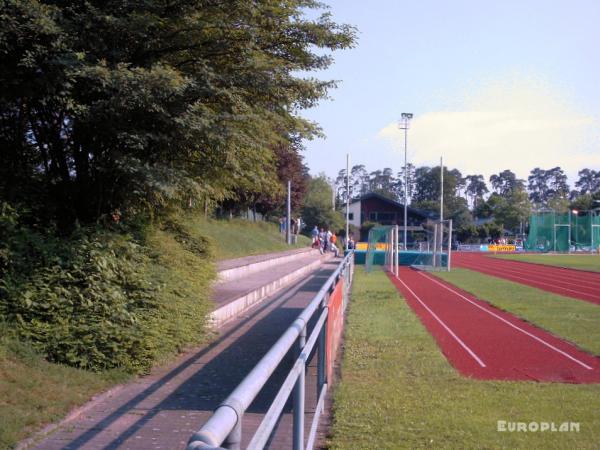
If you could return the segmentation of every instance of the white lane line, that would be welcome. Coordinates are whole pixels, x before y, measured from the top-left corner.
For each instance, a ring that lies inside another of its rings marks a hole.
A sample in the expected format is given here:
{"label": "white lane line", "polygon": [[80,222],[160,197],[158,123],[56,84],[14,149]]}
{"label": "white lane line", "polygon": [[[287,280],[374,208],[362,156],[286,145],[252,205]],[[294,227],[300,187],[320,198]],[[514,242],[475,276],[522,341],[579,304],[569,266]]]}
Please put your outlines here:
{"label": "white lane line", "polygon": [[600,299],[600,296],[595,295],[587,292],[575,290],[550,283],[534,280],[529,277],[521,277],[508,272],[504,269],[497,269],[484,266],[480,267],[467,264],[460,264],[465,267],[476,271],[480,271],[486,270],[492,272],[492,277],[494,272],[496,272],[498,276],[502,274],[517,279],[531,282],[551,287],[557,289],[591,297],[595,299]]}
{"label": "white lane line", "polygon": [[[586,284],[585,288],[592,288],[596,286],[600,286],[600,279],[596,279],[597,274],[584,272],[557,266],[545,265],[537,263],[527,263],[523,261],[506,260],[497,258],[487,257],[483,257],[483,262],[481,258],[469,258],[468,263],[495,269],[500,267],[504,270],[509,270],[526,275],[534,274],[537,276],[563,281],[576,281],[577,285]],[[565,270],[575,273],[564,273]],[[548,270],[552,273],[548,275]],[[510,264],[514,261],[514,265]]]}
{"label": "white lane line", "polygon": [[481,367],[486,367],[485,363],[454,333],[425,303],[405,284],[399,277],[397,277],[398,281],[404,285],[404,286],[415,298],[442,326],[458,343],[461,346],[466,350],[469,355],[473,357]]}
{"label": "white lane line", "polygon": [[[596,282],[595,280],[581,280],[576,276],[570,277],[560,276],[553,273],[548,274],[541,270],[532,270],[510,267],[502,263],[499,264],[493,263],[491,264],[485,264],[484,267],[488,267],[492,270],[503,270],[509,272],[527,276],[541,278],[545,280],[549,278],[564,284],[582,287],[583,288],[593,290],[596,286],[600,287],[600,282]],[[585,283],[588,286],[581,286]],[[577,282],[573,282],[572,280],[578,280]]]}
{"label": "white lane line", "polygon": [[593,370],[593,368],[581,361],[540,338],[517,326],[500,316],[464,296],[458,292],[429,276],[419,272],[421,275],[451,292],[478,308],[528,336],[576,363],[589,370]]}

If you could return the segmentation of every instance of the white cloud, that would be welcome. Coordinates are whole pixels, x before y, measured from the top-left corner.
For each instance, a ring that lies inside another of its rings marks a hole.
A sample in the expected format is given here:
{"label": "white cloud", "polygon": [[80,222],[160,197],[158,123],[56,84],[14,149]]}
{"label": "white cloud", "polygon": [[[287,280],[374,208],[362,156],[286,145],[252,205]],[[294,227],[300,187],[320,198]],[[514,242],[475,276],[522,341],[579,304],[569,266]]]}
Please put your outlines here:
{"label": "white cloud", "polygon": [[[459,169],[465,174],[481,173],[487,176],[505,169],[512,169],[520,178],[526,178],[533,167],[549,168],[560,165],[574,182],[577,171],[585,167],[600,169],[600,141],[598,134],[600,121],[596,118],[578,112],[562,98],[559,91],[535,80],[524,78],[513,78],[508,81],[488,84],[465,97],[460,107],[453,111],[435,111],[416,116],[412,121],[408,136],[409,146],[409,160],[417,165],[431,165],[439,163],[439,157],[443,155],[445,164]],[[395,151],[404,147],[404,132],[398,129],[398,123],[389,124],[378,132],[378,137],[390,142]]]}

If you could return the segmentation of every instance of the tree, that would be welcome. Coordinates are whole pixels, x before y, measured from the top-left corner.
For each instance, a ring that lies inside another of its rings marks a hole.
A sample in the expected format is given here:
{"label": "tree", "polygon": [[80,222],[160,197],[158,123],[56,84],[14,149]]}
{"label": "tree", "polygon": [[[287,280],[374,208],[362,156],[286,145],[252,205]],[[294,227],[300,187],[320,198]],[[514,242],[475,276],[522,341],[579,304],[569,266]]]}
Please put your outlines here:
{"label": "tree", "polygon": [[415,165],[408,163],[407,166],[407,189],[408,199],[405,200],[404,195],[405,187],[405,175],[404,170],[398,172],[396,177],[396,181],[393,187],[393,190],[398,201],[404,204],[406,200],[406,202],[410,205],[415,189]]}
{"label": "tree", "polygon": [[343,228],[344,220],[340,211],[333,210],[331,202],[333,191],[325,175],[322,174],[309,180],[307,191],[302,212],[302,217],[307,226],[306,230],[310,231],[315,226],[322,228],[328,228],[336,232]]}
{"label": "tree", "polygon": [[509,170],[505,170],[497,174],[490,176],[490,182],[495,192],[501,196],[508,197],[512,191],[517,190],[524,189],[524,181],[517,178],[513,172]]}
{"label": "tree", "polygon": [[483,199],[484,195],[489,192],[484,179],[483,175],[468,175],[466,178],[466,194],[468,198],[470,198],[473,210],[476,210],[478,205]]}
{"label": "tree", "polygon": [[369,175],[364,165],[354,165],[351,170],[351,181],[350,183],[352,187],[353,198],[359,197],[369,192]]}
{"label": "tree", "polygon": [[[440,197],[441,191],[440,166],[431,168],[429,167],[420,167],[415,170],[415,190],[413,198],[413,202],[414,206],[434,212],[439,212]],[[465,205],[465,201],[457,196],[459,183],[461,182],[460,172],[456,169],[450,170],[444,166],[444,202],[445,216],[450,217],[457,208]]]}
{"label": "tree", "polygon": [[284,215],[285,211],[287,196],[287,182],[291,181],[291,205],[292,211],[300,211],[307,191],[309,177],[309,169],[304,163],[300,150],[302,146],[299,140],[291,140],[288,144],[282,144],[274,148],[276,159],[276,171],[279,184],[278,189],[268,193],[261,193],[255,203],[248,205],[255,207],[257,211],[262,213],[267,216],[273,214]]}
{"label": "tree", "polygon": [[559,167],[555,167],[547,170],[536,168],[532,170],[528,179],[528,188],[531,201],[535,204],[548,206],[551,202],[555,203],[560,201],[563,205],[569,196],[569,187],[567,183],[567,178],[563,170]]}
{"label": "tree", "polygon": [[318,2],[300,0],[247,2],[239,0],[216,2],[204,0],[86,2],[14,0],[0,5],[0,139],[0,198],[35,207],[30,217],[55,222],[64,230],[77,223],[92,223],[116,208],[126,209],[133,214],[199,200],[252,199],[279,189],[276,148],[294,139],[309,138],[320,132],[316,125],[300,117],[298,111],[315,105],[335,83],[297,75],[328,67],[333,59],[322,50],[338,50],[354,45],[354,28],[334,23],[327,12],[312,20],[303,11],[322,7]]}
{"label": "tree", "polygon": [[379,170],[375,171],[370,174],[369,183],[369,191],[377,193],[389,198],[393,199],[397,198],[394,191],[394,186],[396,182],[393,176],[392,169],[388,168],[384,168],[383,171]]}
{"label": "tree", "polygon": [[600,170],[596,171],[591,169],[585,168],[578,172],[579,179],[575,182],[575,186],[579,189],[579,193],[584,194],[591,194],[595,193],[600,192]]}

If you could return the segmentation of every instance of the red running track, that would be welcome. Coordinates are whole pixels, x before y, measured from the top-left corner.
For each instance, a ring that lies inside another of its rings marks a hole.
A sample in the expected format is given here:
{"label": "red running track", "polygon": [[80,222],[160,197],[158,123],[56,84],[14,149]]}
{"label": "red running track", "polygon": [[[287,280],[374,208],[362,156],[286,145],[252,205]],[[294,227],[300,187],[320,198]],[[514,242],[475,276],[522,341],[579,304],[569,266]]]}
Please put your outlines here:
{"label": "red running track", "polygon": [[454,265],[523,284],[561,295],[588,301],[600,305],[600,273],[596,273],[524,262],[494,258],[477,253],[457,252],[452,255]]}
{"label": "red running track", "polygon": [[499,310],[463,291],[426,273],[401,266],[398,279],[390,274],[390,279],[402,293],[410,307],[416,312],[425,326],[434,337],[449,361],[463,375],[479,379],[494,380],[522,380],[571,383],[600,383],[600,359],[584,352],[570,344],[505,312]]}

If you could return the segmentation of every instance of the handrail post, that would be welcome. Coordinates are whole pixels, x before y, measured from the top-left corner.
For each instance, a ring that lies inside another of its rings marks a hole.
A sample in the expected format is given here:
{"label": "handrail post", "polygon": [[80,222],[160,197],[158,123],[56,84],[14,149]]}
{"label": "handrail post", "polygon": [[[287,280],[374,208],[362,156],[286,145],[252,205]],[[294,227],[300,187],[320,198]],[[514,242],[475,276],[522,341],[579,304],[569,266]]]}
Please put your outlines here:
{"label": "handrail post", "polygon": [[[325,383],[325,378],[326,356],[325,354],[326,350],[326,332],[330,318],[328,313],[326,320],[319,333],[318,344],[317,376],[317,391],[319,394],[322,388]],[[324,310],[327,308],[324,306],[320,309]]]}
{"label": "handrail post", "polygon": [[232,430],[223,443],[224,448],[228,450],[241,450],[242,426],[241,427],[242,417],[239,417],[236,424]]}
{"label": "handrail post", "polygon": [[[304,447],[304,429],[305,383],[306,361],[304,361],[304,367],[299,373],[294,392],[293,421],[293,450],[302,450]],[[300,355],[306,343],[306,323],[298,336],[298,355]]]}

